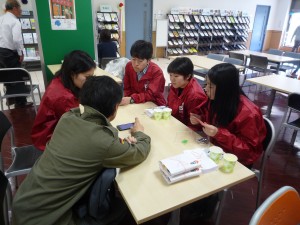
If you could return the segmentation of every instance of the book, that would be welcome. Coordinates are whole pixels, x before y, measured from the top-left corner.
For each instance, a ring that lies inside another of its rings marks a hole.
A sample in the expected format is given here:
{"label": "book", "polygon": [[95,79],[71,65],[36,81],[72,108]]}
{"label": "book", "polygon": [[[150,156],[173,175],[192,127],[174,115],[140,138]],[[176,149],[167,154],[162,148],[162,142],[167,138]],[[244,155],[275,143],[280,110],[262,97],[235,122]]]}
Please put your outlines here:
{"label": "book", "polygon": [[24,44],[33,44],[34,42],[33,43],[33,38],[32,33],[23,33],[23,38]]}
{"label": "book", "polygon": [[20,19],[22,29],[31,29],[31,27],[30,20],[27,18],[23,18],[25,19]]}
{"label": "book", "polygon": [[217,164],[211,159],[210,159],[205,150],[206,149],[200,148],[195,148],[197,149],[188,150],[184,150],[185,155],[186,154],[190,154],[191,155],[199,161],[200,165],[200,167],[203,173],[206,173],[217,170],[218,168],[218,164]]}
{"label": "book", "polygon": [[37,38],[37,34],[36,33],[32,33],[33,38],[33,42],[37,44],[38,43]]}
{"label": "book", "polygon": [[193,177],[198,176],[201,174],[201,169],[199,168],[195,168],[197,169],[194,169],[185,173],[174,176],[171,176],[173,177],[167,175],[163,170],[160,170],[163,177],[166,181],[169,185],[170,184],[183,180]]}
{"label": "book", "polygon": [[30,21],[31,25],[31,29],[36,29],[35,23],[35,19],[33,18],[31,18]]}
{"label": "book", "polygon": [[177,175],[182,174],[184,173],[200,167],[201,166],[199,161],[198,161],[196,157],[191,154],[188,154],[183,153],[176,155],[159,161],[159,166],[161,170],[165,172],[168,176],[173,177]]}

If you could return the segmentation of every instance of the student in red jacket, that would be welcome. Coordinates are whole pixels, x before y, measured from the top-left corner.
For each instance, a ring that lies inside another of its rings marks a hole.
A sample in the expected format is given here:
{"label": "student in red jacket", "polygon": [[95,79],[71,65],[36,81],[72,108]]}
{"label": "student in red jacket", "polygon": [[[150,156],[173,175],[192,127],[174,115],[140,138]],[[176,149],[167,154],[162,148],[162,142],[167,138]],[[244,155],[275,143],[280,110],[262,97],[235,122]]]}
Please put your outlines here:
{"label": "student in red jacket", "polygon": [[180,121],[192,129],[196,129],[191,123],[189,117],[190,113],[194,111],[196,107],[200,108],[205,102],[207,98],[202,88],[197,81],[193,76],[194,67],[192,62],[189,58],[185,57],[179,57],[172,61],[168,66],[167,70],[170,76],[171,85],[167,100],[167,106],[172,109],[172,115]]}
{"label": "student in red jacket", "polygon": [[210,69],[206,78],[207,80],[207,85],[205,89],[208,97],[209,98],[205,106],[200,109],[200,119],[195,114],[191,114],[190,120],[192,124],[200,124],[204,132],[209,136],[212,143],[220,147],[226,152],[235,154],[240,162],[246,166],[251,167],[254,162],[259,158],[263,150],[263,141],[266,135],[266,129],[260,109],[244,95],[239,85],[239,75],[237,69],[232,65],[227,63],[223,63],[215,66]]}
{"label": "student in red jacket", "polygon": [[151,101],[158,105],[165,105],[166,103],[163,95],[164,91],[165,83],[165,79],[162,71],[159,66],[152,62],[151,61],[153,50],[152,44],[143,40],[137,40],[132,46],[130,52],[132,58],[130,62],[128,62],[125,68],[124,83],[124,96],[122,100],[121,105],[125,105],[135,103],[143,103],[149,101]]}
{"label": "student in red jacket", "polygon": [[46,144],[50,139],[56,125],[63,114],[71,109],[79,106],[78,96],[79,98],[79,92],[87,77],[92,76],[96,67],[96,65],[92,58],[86,53],[79,50],[75,50],[65,56],[61,69],[57,71],[54,78],[47,88],[40,105],[33,126],[31,136],[34,145],[38,150],[44,151]]}

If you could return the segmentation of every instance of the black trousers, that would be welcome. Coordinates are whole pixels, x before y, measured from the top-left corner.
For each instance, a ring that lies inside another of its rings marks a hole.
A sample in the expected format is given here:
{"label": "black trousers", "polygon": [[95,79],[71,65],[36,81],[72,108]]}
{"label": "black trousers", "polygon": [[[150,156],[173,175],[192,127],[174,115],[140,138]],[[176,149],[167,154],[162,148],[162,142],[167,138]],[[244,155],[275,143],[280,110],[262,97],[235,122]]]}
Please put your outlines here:
{"label": "black trousers", "polygon": [[[21,67],[20,58],[17,52],[9,49],[4,48],[0,48],[0,68],[17,68]],[[20,83],[16,84],[6,84],[5,86],[7,90],[7,91],[11,88],[16,88],[21,90],[25,89],[25,83]],[[15,103],[20,104],[27,102],[26,97],[16,97],[15,99]]]}

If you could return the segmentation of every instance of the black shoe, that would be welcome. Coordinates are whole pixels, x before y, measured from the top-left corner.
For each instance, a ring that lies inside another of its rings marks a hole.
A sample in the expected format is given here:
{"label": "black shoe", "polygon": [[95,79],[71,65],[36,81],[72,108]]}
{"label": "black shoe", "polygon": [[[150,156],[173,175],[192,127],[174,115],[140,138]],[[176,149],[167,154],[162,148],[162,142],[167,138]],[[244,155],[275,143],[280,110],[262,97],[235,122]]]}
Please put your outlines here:
{"label": "black shoe", "polygon": [[15,103],[15,108],[23,108],[28,107],[33,105],[33,103],[31,102],[23,102],[19,103]]}

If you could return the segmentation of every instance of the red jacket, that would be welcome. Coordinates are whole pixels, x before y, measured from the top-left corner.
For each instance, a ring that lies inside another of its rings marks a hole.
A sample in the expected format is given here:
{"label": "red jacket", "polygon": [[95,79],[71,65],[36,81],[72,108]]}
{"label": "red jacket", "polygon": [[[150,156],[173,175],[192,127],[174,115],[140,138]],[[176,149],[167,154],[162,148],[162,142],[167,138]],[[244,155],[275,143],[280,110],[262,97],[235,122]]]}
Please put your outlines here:
{"label": "red jacket", "polygon": [[192,129],[194,130],[198,127],[193,126],[190,122],[190,113],[193,112],[194,114],[196,106],[198,108],[200,108],[206,102],[207,98],[207,97],[203,90],[196,80],[195,78],[192,78],[185,88],[183,90],[180,96],[178,96],[178,88],[173,88],[175,87],[171,86],[168,97],[168,104],[167,102],[168,107],[172,109],[172,116],[173,116],[180,121]]}
{"label": "red jacket", "polygon": [[146,73],[142,77],[138,82],[137,78],[137,74],[134,70],[131,62],[128,62],[125,68],[124,83],[124,96],[133,98],[135,103],[143,103],[149,101],[151,101],[160,106],[163,105],[167,105],[163,95],[164,91],[165,83],[165,79],[162,70],[154,62],[150,62]]}
{"label": "red jacket", "polygon": [[46,143],[50,140],[56,125],[63,114],[68,111],[72,108],[80,106],[78,100],[69,89],[66,89],[63,85],[60,78],[58,77],[53,79],[47,88],[45,94],[44,94],[35,119],[32,130],[31,135],[32,140],[35,147],[43,151],[45,150]]}
{"label": "red jacket", "polygon": [[[266,136],[266,132],[267,132],[261,112],[259,108],[245,96],[241,96],[237,114],[233,121],[225,128],[219,127],[218,132],[215,136],[210,138],[210,140],[213,144],[222,148],[226,152],[235,154],[238,158],[239,162],[245,165],[250,165],[254,163],[260,156],[263,151],[263,147],[262,143]],[[205,110],[205,117],[204,121],[211,124],[208,120],[208,112],[209,111]]]}

